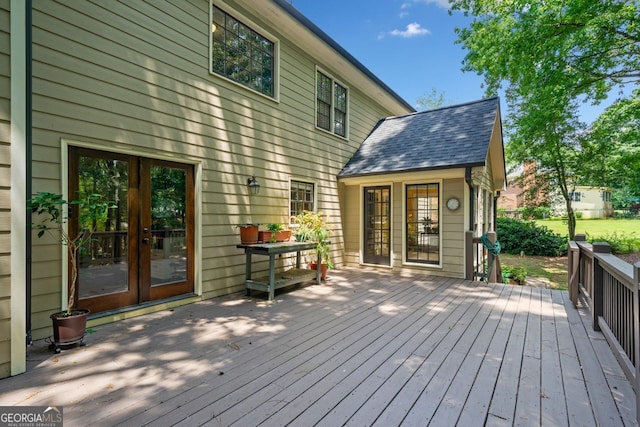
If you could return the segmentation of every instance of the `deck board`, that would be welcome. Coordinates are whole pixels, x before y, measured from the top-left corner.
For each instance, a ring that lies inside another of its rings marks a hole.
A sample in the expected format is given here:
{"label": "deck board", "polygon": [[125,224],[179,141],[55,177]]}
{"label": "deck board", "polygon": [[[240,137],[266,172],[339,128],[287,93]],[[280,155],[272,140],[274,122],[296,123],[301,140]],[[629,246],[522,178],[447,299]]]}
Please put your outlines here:
{"label": "deck board", "polygon": [[28,350],[28,373],[0,381],[0,405],[63,405],[66,426],[103,425],[311,426],[518,425],[635,425],[635,394],[600,333],[591,331],[587,310],[573,308],[565,292],[516,286],[490,285],[462,280],[351,269],[331,272],[328,284],[296,286],[276,293],[276,301],[269,302],[258,292],[251,297],[235,294],[94,328],[96,332],[86,337],[87,346],[52,355],[41,340]]}
{"label": "deck board", "polygon": [[511,287],[511,291],[497,328],[490,343],[481,365],[475,377],[474,382],[463,408],[457,421],[458,425],[472,425],[476,423],[480,420],[486,420],[493,392],[504,357],[505,351],[510,333],[512,329],[516,312],[515,307],[518,306],[522,293],[523,287]]}

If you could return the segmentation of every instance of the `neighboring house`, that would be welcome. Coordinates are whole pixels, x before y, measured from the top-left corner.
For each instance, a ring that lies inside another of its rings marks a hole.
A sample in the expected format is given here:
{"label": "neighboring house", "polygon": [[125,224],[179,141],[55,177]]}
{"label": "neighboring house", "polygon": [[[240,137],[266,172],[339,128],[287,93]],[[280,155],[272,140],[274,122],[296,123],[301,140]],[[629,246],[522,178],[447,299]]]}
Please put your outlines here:
{"label": "neighboring house", "polygon": [[[50,335],[49,315],[65,305],[68,276],[64,251],[51,239],[36,240],[25,211],[28,195],[41,191],[61,193],[71,200],[82,190],[102,192],[117,204],[85,255],[79,286],[79,305],[92,309],[91,326],[242,290],[246,258],[238,247],[238,224],[284,222],[303,208],[328,213],[335,230],[331,238],[334,263],[340,265],[359,263],[424,268],[437,274],[463,277],[462,236],[469,228],[479,233],[492,228],[494,196],[505,182],[498,99],[415,114],[411,106],[284,0],[262,1],[177,0],[112,2],[0,0],[0,29],[8,42],[0,44],[0,239],[4,243],[0,258],[0,378],[26,370],[26,342]],[[391,220],[392,240],[361,233],[365,218],[376,224]],[[383,155],[372,159],[367,152],[386,130],[396,149],[380,146]],[[394,216],[362,210],[383,206],[375,197],[388,197]],[[247,183],[254,176],[261,192],[251,195]],[[461,206],[448,210],[443,204],[455,197]],[[266,271],[268,262],[260,259],[253,271]],[[402,160],[372,164],[400,153]],[[403,255],[389,257],[389,248]]]}
{"label": "neighboring house", "polygon": [[[569,192],[569,196],[574,212],[584,218],[607,218],[613,215],[614,210],[611,200],[612,189],[607,187],[574,186]],[[553,216],[561,216],[566,215],[567,210],[565,200],[557,194],[551,196],[551,211]]]}
{"label": "neighboring house", "polygon": [[514,212],[519,208],[523,206],[524,201],[523,190],[519,185],[514,183],[514,177],[508,177],[509,184],[507,188],[501,192],[498,201],[498,207],[506,210],[509,212]]}
{"label": "neighboring house", "polygon": [[341,193],[344,206],[349,212],[359,212],[359,215],[343,215],[344,226],[345,259],[348,264],[366,264],[399,268],[417,268],[426,273],[460,278],[465,277],[465,231],[472,230],[477,236],[494,229],[495,203],[498,192],[504,188],[506,178],[499,101],[498,97],[430,111],[382,119],[337,177],[344,189]]}

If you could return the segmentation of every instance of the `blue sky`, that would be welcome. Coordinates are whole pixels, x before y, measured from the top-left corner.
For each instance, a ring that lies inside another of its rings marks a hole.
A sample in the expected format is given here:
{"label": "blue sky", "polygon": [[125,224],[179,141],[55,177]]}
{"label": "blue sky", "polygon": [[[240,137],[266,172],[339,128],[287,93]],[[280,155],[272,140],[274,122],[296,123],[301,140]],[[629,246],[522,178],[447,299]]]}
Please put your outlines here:
{"label": "blue sky", "polygon": [[462,103],[483,98],[482,78],[474,73],[462,73],[461,66],[465,53],[460,45],[455,44],[456,37],[454,27],[466,27],[470,20],[458,12],[450,16],[446,5],[448,0],[368,0],[364,1],[344,0],[294,0],[292,5],[341,45],[409,103],[415,107],[418,98],[430,93],[434,87],[439,92],[443,92],[448,103]]}
{"label": "blue sky", "polygon": [[[433,88],[444,93],[447,104],[458,104],[485,98],[482,78],[472,72],[462,72],[462,63],[465,53],[461,45],[455,43],[457,36],[453,30],[457,27],[466,27],[472,20],[459,12],[448,13],[448,0],[295,0],[291,4],[348,51],[404,99],[415,107],[417,99],[432,92]],[[595,119],[603,107],[585,106],[581,110],[582,119],[588,123]],[[506,115],[506,100],[501,96],[503,119]]]}

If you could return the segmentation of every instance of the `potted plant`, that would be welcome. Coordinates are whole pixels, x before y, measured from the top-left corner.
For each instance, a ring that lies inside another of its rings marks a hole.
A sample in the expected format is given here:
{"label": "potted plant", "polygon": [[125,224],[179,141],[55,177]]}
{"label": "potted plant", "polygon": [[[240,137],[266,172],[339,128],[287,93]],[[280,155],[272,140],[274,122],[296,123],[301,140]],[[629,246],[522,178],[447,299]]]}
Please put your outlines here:
{"label": "potted plant", "polygon": [[[292,222],[298,225],[296,232],[296,240],[301,241],[309,241],[316,242],[316,251],[318,259],[321,263],[321,279],[326,281],[327,270],[334,267],[330,259],[330,244],[329,240],[331,232],[331,228],[327,221],[328,217],[321,212],[315,212],[305,211],[291,218]],[[317,269],[317,261],[311,261],[310,264],[311,269]]]}
{"label": "potted plant", "polygon": [[258,241],[262,243],[274,243],[276,242],[275,237],[275,231],[271,229],[273,228],[277,228],[275,224],[268,224],[267,226],[267,230],[260,230],[259,233]]}
{"label": "potted plant", "polygon": [[426,233],[430,233],[431,231],[431,226],[433,222],[431,218],[429,217],[423,217],[422,220],[423,228],[423,232]]}
{"label": "potted plant", "polygon": [[[103,218],[110,206],[100,194],[83,195],[80,199],[69,201],[64,200],[62,195],[46,192],[38,192],[28,202],[36,221],[32,222],[32,227],[37,230],[38,239],[48,234],[61,244],[67,248],[71,275],[66,310],[54,313],[50,317],[53,323],[54,341],[50,347],[59,353],[61,345],[81,344],[85,334],[87,317],[91,311],[75,307],[79,268],[79,257],[88,243],[92,241],[92,235],[96,230],[98,222]],[[64,225],[69,219],[69,210],[73,211],[78,219],[80,232],[76,236],[72,236]]]}
{"label": "potted plant", "polygon": [[286,230],[284,224],[278,223],[270,223],[267,227],[272,233],[271,241],[282,242],[289,241],[291,236],[291,230]]}
{"label": "potted plant", "polygon": [[240,229],[240,234],[241,244],[257,244],[259,239],[258,232],[259,225],[255,224],[240,224],[236,226]]}

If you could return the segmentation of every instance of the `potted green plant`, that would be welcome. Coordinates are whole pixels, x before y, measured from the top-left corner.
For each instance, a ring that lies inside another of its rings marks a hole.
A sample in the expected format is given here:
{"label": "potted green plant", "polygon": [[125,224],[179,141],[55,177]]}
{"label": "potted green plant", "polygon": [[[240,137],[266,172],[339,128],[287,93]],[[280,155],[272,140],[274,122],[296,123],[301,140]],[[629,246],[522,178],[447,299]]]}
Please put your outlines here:
{"label": "potted green plant", "polygon": [[278,223],[272,223],[267,226],[268,230],[270,230],[272,234],[271,238],[271,242],[282,242],[289,241],[291,236],[291,230],[285,229],[284,224]]}
{"label": "potted green plant", "polygon": [[[296,232],[296,240],[301,241],[311,241],[316,243],[316,252],[318,259],[321,263],[321,279],[326,280],[327,270],[334,267],[330,257],[330,244],[329,239],[332,230],[328,221],[328,217],[321,212],[305,211],[293,217],[291,222],[298,226]],[[311,269],[317,269],[317,261],[311,261],[310,264]]]}
{"label": "potted green plant", "polygon": [[[61,195],[48,192],[38,192],[29,201],[29,206],[35,216],[32,226],[36,231],[39,239],[47,234],[51,236],[58,242],[67,248],[71,275],[66,310],[54,313],[50,317],[53,323],[54,341],[50,347],[59,353],[62,345],[83,344],[89,310],[75,307],[76,303],[76,293],[79,271],[79,257],[87,245],[91,241],[98,224],[104,217],[111,204],[104,201],[102,195],[98,194],[83,195],[79,200],[66,201]],[[71,235],[64,225],[69,221],[69,210],[73,211],[78,219],[78,229],[83,230],[76,235]]]}
{"label": "potted green plant", "polygon": [[423,228],[423,232],[426,233],[430,233],[431,231],[431,227],[433,222],[431,218],[429,217],[423,217],[422,220]]}

